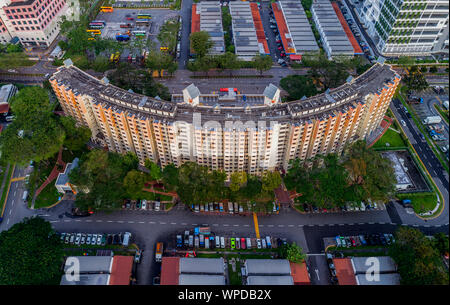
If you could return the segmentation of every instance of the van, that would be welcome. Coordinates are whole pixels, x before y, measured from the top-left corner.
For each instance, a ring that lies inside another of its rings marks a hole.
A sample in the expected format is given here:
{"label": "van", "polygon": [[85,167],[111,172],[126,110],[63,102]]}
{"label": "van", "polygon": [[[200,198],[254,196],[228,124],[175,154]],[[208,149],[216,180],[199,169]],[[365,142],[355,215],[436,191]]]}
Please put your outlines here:
{"label": "van", "polygon": [[160,211],[160,203],[161,202],[157,201],[155,203],[155,211]]}
{"label": "van", "polygon": [[194,244],[194,239],[193,235],[189,235],[189,247],[191,247],[192,248]]}
{"label": "van", "polygon": [[124,246],[128,246],[131,238],[131,233],[129,232],[125,232],[122,244]]}
{"label": "van", "polygon": [[234,209],[235,213],[238,213],[239,211],[238,203],[236,201],[234,204]]}
{"label": "van", "polygon": [[27,200],[28,192],[29,191],[24,191],[22,198],[25,202]]}
{"label": "van", "polygon": [[233,203],[232,202],[228,202],[228,209],[230,214],[233,214]]}
{"label": "van", "polygon": [[205,244],[205,248],[208,249],[210,248],[210,244],[209,237],[205,237],[205,242],[204,240]]}
{"label": "van", "polygon": [[223,250],[225,247],[225,239],[222,235],[222,237],[220,237],[220,241],[221,247]]}
{"label": "van", "polygon": [[251,249],[252,248],[251,239],[250,238],[246,238],[247,249]]}
{"label": "van", "polygon": [[220,242],[220,237],[218,236],[216,236],[215,240],[216,248],[220,248],[221,247]]}

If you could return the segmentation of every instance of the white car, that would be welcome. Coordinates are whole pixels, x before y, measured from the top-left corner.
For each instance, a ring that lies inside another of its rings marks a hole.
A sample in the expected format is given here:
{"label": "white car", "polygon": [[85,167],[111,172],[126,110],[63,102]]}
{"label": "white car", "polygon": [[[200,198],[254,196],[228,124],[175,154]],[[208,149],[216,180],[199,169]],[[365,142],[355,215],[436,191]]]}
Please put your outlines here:
{"label": "white car", "polygon": [[261,239],[262,247],[264,249],[268,248],[267,247],[265,239],[263,239],[265,238]]}
{"label": "white car", "polygon": [[76,245],[80,245],[81,239],[81,233],[79,233],[76,235],[75,242]]}
{"label": "white car", "polygon": [[92,244],[91,243],[92,234],[88,234],[86,238],[86,244],[88,245]]}
{"label": "white car", "polygon": [[143,210],[146,210],[147,208],[147,202],[145,199],[143,200],[142,201],[141,209]]}
{"label": "white car", "polygon": [[406,127],[406,122],[403,120],[401,120],[401,124],[405,127]]}
{"label": "white car", "polygon": [[155,203],[155,209],[154,207],[155,211],[160,211],[160,203],[161,202],[157,201]]}
{"label": "white car", "polygon": [[91,240],[91,245],[96,245],[97,239],[97,234],[93,234]]}
{"label": "white car", "polygon": [[99,234],[98,233],[96,243],[97,245],[101,245],[102,237],[102,236],[103,235]]}
{"label": "white car", "polygon": [[257,248],[260,249],[261,249],[262,246],[261,241],[260,239],[255,240],[257,241]]}

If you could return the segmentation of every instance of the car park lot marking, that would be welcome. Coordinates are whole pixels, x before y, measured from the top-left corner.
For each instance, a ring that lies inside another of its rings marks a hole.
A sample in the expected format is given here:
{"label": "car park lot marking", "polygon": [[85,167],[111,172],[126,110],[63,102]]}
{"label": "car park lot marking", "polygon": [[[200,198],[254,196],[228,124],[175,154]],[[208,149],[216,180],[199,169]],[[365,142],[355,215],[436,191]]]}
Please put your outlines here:
{"label": "car park lot marking", "polygon": [[151,224],[155,224],[155,222],[151,221],[147,223]]}
{"label": "car park lot marking", "polygon": [[104,222],[101,220],[96,220],[96,222]]}
{"label": "car park lot marking", "polygon": [[167,223],[165,222],[159,222],[159,224],[165,225]]}
{"label": "car park lot marking", "polygon": [[143,221],[138,222],[141,224],[142,224],[146,223]]}
{"label": "car park lot marking", "polygon": [[230,226],[227,224],[223,224],[223,226]]}

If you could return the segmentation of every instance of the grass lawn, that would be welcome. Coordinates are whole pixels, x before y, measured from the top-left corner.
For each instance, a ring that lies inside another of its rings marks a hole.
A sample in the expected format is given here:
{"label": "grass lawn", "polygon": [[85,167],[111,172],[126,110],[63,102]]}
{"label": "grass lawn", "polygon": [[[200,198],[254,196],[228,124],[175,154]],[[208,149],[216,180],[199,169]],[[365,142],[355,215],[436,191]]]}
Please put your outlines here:
{"label": "grass lawn", "polygon": [[143,191],[145,192],[142,192],[143,199],[150,200],[154,201],[159,199],[161,201],[170,201],[174,198],[171,196],[169,196],[155,193],[151,192]]}
{"label": "grass lawn", "polygon": [[403,140],[400,134],[390,129],[388,129],[385,133],[373,146],[373,148],[387,148],[386,143],[388,143],[391,145],[388,147],[406,147],[406,143]]}
{"label": "grass lawn", "polygon": [[406,199],[410,199],[414,210],[416,214],[423,213],[433,210],[436,206],[437,202],[436,192],[427,192],[425,193],[417,193],[401,194],[397,194],[397,198],[401,200]]}
{"label": "grass lawn", "polygon": [[[3,209],[4,201],[5,201],[8,190],[8,188],[13,172],[13,165],[10,165],[5,182],[4,187],[0,201],[0,214]],[[1,180],[0,182],[1,184]]]}
{"label": "grass lawn", "polygon": [[32,61],[28,59],[28,57],[25,53],[21,52],[16,52],[18,53],[2,53],[0,57],[0,67],[3,69],[12,69],[20,67],[32,66],[36,64],[36,61]]}
{"label": "grass lawn", "polygon": [[441,115],[447,123],[448,125],[449,121],[449,112],[438,105],[435,104],[433,105],[436,109]]}
{"label": "grass lawn", "polygon": [[38,208],[47,207],[57,202],[62,195],[57,190],[55,186],[53,181],[47,185],[37,197],[35,203],[35,208]]}
{"label": "grass lawn", "polygon": [[240,261],[236,261],[235,259],[235,272],[233,272],[232,265],[231,263],[228,263],[228,273],[229,277],[230,285],[242,285],[242,278],[240,274],[241,265]]}

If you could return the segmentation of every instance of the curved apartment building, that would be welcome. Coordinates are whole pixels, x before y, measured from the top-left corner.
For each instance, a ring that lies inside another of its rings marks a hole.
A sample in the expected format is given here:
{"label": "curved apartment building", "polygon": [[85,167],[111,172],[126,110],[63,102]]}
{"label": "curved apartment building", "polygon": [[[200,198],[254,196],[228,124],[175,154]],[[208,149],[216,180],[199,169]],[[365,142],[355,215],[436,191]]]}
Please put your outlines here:
{"label": "curved apartment building", "polygon": [[399,75],[388,66],[378,63],[357,78],[349,78],[342,86],[313,97],[287,103],[280,103],[280,91],[275,85],[269,85],[262,94],[242,94],[230,88],[227,94],[203,94],[192,84],[183,90],[182,94],[174,94],[171,101],[165,101],[129,92],[109,84],[107,79],[98,80],[76,67],[69,60],[49,79],[65,113],[75,118],[79,124],[88,126],[92,131],[92,139],[112,151],[121,153],[134,152],[142,164],[147,157],[163,167],[171,163],[180,166],[183,162],[190,161],[216,169],[222,169],[227,172],[244,171],[253,174],[260,174],[263,170],[287,169],[290,160],[311,158],[319,154],[341,153],[345,145],[357,139],[363,139],[378,127],[400,80]]}

